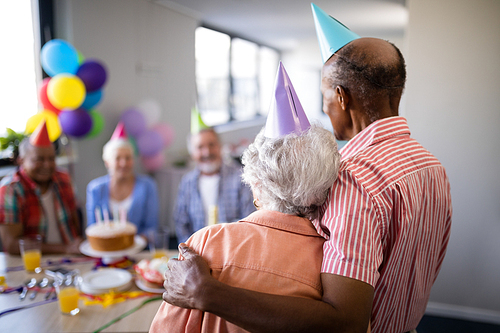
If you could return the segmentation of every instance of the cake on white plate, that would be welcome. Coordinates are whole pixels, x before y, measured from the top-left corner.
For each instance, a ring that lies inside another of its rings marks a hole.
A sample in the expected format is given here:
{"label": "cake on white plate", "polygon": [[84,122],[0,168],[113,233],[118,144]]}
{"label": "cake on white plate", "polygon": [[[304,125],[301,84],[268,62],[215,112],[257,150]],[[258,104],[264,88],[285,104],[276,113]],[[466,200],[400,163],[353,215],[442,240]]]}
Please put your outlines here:
{"label": "cake on white plate", "polygon": [[111,221],[92,224],[86,228],[86,236],[91,248],[97,251],[118,251],[126,249],[134,245],[134,238],[137,233],[137,227],[133,224],[129,222]]}

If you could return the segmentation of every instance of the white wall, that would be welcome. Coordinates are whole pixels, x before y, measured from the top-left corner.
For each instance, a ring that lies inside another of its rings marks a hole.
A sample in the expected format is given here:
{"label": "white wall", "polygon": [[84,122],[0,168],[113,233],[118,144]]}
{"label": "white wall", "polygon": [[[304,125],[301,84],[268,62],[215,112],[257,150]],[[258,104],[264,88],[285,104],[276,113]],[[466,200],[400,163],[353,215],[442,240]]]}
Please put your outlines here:
{"label": "white wall", "polygon": [[406,114],[413,136],[441,160],[447,170],[451,184],[454,210],[451,237],[447,254],[440,274],[432,291],[431,302],[436,303],[483,309],[500,318],[500,172],[500,150],[498,146],[500,140],[500,0],[409,0],[408,53],[407,57],[408,77],[406,96]]}
{"label": "white wall", "polygon": [[84,206],[86,185],[90,180],[106,173],[101,157],[103,143],[108,141],[123,111],[128,107],[133,106],[145,98],[153,98],[161,103],[163,110],[160,122],[167,122],[173,126],[177,134],[174,143],[166,151],[168,161],[172,162],[187,155],[185,144],[190,122],[190,110],[195,101],[195,81],[194,32],[198,22],[194,19],[145,0],[87,0],[83,1],[65,0],[56,0],[56,37],[66,39],[88,58],[97,58],[106,64],[108,71],[108,80],[105,87],[103,101],[97,108],[106,118],[106,125],[101,135],[94,139],[74,140],[79,158],[74,170],[77,194],[80,204]]}

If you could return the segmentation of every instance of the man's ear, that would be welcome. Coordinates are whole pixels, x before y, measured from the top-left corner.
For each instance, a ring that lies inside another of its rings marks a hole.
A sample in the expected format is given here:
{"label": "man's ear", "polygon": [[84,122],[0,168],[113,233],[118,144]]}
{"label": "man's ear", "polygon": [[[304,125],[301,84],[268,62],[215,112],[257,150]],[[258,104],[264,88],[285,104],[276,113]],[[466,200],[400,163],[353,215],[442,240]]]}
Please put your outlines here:
{"label": "man's ear", "polygon": [[337,95],[339,105],[341,106],[342,110],[346,111],[349,104],[349,97],[344,87],[338,85],[335,87],[335,91]]}

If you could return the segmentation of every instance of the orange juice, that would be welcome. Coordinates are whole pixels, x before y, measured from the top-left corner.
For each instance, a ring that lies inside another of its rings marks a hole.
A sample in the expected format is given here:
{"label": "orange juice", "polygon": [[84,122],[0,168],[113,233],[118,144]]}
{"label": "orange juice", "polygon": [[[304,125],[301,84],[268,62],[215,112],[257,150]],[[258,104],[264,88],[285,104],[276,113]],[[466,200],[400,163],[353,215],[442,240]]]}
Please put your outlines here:
{"label": "orange juice", "polygon": [[41,254],[40,250],[25,250],[22,256],[24,264],[26,271],[35,271],[37,267],[38,269],[40,266],[41,258]]}
{"label": "orange juice", "polygon": [[77,288],[73,287],[65,287],[59,291],[58,296],[60,309],[62,313],[69,314],[74,314],[78,313],[78,306],[79,292]]}
{"label": "orange juice", "polygon": [[157,249],[159,250],[155,250],[153,254],[153,258],[158,258],[167,257],[168,259],[168,255],[166,251],[166,250]]}

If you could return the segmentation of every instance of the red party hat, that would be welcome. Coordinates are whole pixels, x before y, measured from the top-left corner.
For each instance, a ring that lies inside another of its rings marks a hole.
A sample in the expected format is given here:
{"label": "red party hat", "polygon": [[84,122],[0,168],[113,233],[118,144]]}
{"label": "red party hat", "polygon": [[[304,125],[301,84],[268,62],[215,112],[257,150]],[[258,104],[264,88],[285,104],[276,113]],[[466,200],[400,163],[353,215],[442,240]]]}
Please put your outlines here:
{"label": "red party hat", "polygon": [[124,124],[123,122],[119,122],[112,135],[111,140],[118,139],[127,139],[127,136]]}
{"label": "red party hat", "polygon": [[44,118],[34,131],[30,137],[29,142],[34,146],[40,147],[44,147],[51,146],[51,141],[50,141],[46,125],[46,122]]}

